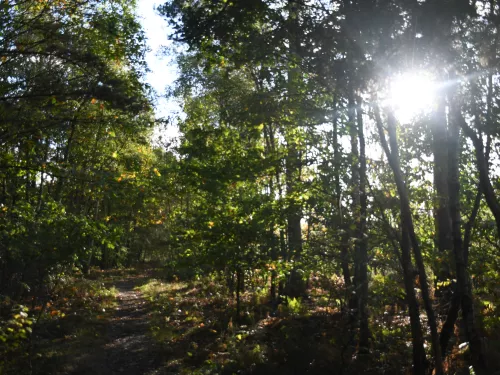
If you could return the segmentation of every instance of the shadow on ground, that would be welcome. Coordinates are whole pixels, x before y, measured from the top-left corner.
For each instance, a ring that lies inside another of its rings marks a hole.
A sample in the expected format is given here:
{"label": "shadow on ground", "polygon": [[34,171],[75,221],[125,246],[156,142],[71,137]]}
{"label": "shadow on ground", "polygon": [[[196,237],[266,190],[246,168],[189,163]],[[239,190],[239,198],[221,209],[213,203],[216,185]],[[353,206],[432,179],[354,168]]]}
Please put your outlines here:
{"label": "shadow on ground", "polygon": [[163,374],[167,372],[160,370],[164,361],[158,346],[149,333],[150,306],[134,288],[144,283],[147,277],[143,276],[135,276],[119,280],[113,283],[118,291],[117,304],[113,311],[106,311],[91,320],[77,315],[67,317],[51,327],[45,327],[45,341],[49,341],[52,349],[46,353],[46,358],[35,364],[34,373],[43,374],[90,374],[94,375],[115,374]]}

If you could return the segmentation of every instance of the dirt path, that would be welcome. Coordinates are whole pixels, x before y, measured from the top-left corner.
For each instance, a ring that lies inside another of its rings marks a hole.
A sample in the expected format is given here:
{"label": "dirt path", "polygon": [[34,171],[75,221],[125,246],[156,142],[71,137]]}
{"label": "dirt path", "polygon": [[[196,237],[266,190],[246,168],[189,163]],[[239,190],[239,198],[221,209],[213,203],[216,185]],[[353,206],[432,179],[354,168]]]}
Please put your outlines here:
{"label": "dirt path", "polygon": [[131,279],[121,281],[115,285],[119,292],[118,298],[119,304],[112,319],[108,328],[108,334],[109,342],[105,347],[107,355],[107,365],[110,371],[109,374],[159,374],[158,370],[162,362],[159,355],[158,349],[152,339],[148,334],[149,322],[149,317],[148,304],[142,297],[140,293],[134,290],[138,280]]}
{"label": "dirt path", "polygon": [[117,281],[115,285],[119,292],[117,299],[118,304],[108,321],[103,323],[103,337],[95,340],[95,345],[86,348],[86,352],[74,359],[61,373],[66,374],[82,374],[102,375],[123,374],[128,375],[143,374],[147,375],[160,374],[168,374],[162,368],[163,361],[159,348],[149,334],[149,311],[150,305],[142,297],[140,292],[133,289],[145,279],[129,277],[123,280]]}

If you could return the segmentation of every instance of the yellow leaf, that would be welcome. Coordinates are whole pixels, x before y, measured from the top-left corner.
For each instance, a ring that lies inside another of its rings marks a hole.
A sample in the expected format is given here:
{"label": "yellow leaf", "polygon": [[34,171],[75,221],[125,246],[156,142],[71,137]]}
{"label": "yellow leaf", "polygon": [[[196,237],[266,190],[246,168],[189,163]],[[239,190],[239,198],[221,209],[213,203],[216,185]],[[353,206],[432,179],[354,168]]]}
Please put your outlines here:
{"label": "yellow leaf", "polygon": [[91,104],[95,104],[97,102],[96,98],[92,98],[91,100]]}
{"label": "yellow leaf", "polygon": [[159,177],[161,176],[161,175],[158,169],[157,168],[153,168],[155,169],[153,170],[155,174]]}

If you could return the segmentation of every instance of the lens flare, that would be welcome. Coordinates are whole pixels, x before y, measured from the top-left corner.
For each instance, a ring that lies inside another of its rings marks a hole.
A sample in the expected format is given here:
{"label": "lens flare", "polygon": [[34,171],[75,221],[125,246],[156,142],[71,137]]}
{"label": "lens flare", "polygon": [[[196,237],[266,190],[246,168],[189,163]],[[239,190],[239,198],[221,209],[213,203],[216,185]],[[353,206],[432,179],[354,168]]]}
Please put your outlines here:
{"label": "lens flare", "polygon": [[398,75],[391,80],[389,86],[389,94],[388,103],[392,108],[396,116],[401,123],[409,123],[418,115],[427,113],[432,110],[436,97],[437,85],[430,75],[423,72],[413,72]]}

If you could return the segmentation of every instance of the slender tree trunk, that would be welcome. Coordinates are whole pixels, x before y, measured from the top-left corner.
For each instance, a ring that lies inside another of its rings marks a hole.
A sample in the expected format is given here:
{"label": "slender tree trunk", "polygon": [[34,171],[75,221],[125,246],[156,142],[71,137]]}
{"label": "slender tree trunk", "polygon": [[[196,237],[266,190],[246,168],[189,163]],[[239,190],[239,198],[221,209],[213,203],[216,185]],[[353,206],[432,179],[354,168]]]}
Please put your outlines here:
{"label": "slender tree trunk", "polygon": [[[280,229],[279,230],[279,239],[280,255],[283,261],[289,261],[288,257],[287,246],[285,236],[285,232],[284,228],[285,224],[283,220],[284,215],[280,215],[279,224]],[[275,170],[276,176],[276,182],[277,186],[280,205],[280,211],[284,210],[281,203],[283,196],[283,190],[281,182],[280,173],[280,169],[278,165]],[[278,284],[278,296],[279,296],[278,300],[281,301],[281,297],[284,293],[285,286],[283,280],[280,280]]]}
{"label": "slender tree trunk", "polygon": [[[289,200],[287,219],[288,252],[290,258],[296,262],[300,260],[302,253],[302,241],[301,220],[302,216],[300,203],[296,201],[296,197],[298,178],[298,173],[300,169],[298,153],[294,145],[288,145],[289,151],[287,157],[286,164],[287,196]],[[303,295],[305,291],[305,284],[295,268],[293,268],[291,274],[288,288],[288,294],[293,297],[297,297]]]}
{"label": "slender tree trunk", "polygon": [[486,202],[495,219],[498,234],[500,235],[500,204],[490,180],[489,173],[488,162],[486,158],[483,144],[481,139],[476,134],[467,124],[461,115],[458,121],[460,126],[469,139],[472,141],[476,157],[476,161],[479,173],[480,184],[483,195],[484,194]]}
{"label": "slender tree trunk", "polygon": [[[43,191],[44,193],[45,174],[43,171],[43,164],[42,165],[42,169],[40,179],[40,183],[38,189],[38,198],[37,207],[36,211],[38,216],[40,214],[43,207],[44,200],[44,196]],[[47,139],[45,146],[43,161],[44,162],[42,163],[47,163],[49,146],[49,142]]]}
{"label": "slender tree trunk", "polygon": [[408,304],[412,337],[413,363],[414,367],[414,375],[423,375],[426,373],[427,363],[424,346],[424,342],[420,320],[420,315],[419,308],[415,293],[413,279],[409,234],[407,229],[408,225],[405,221],[404,217],[402,215],[401,220],[402,235],[401,238],[401,263],[403,270],[403,275],[404,279],[406,303]]}
{"label": "slender tree trunk", "polygon": [[469,250],[472,237],[472,231],[477,217],[479,212],[481,199],[482,194],[480,186],[478,186],[478,190],[475,198],[472,211],[468,221],[465,226],[464,235],[464,261],[467,267],[468,265]]}
{"label": "slender tree trunk", "polygon": [[[271,252],[271,260],[275,263],[278,259],[278,243],[275,232],[275,224],[274,215],[272,215],[271,221],[269,225],[269,233]],[[264,135],[266,147],[266,156],[269,157],[274,156],[275,152],[274,144],[275,142],[274,137],[274,133],[272,129],[272,125],[270,124],[264,126]],[[270,297],[273,304],[276,300],[276,294],[277,290],[276,285],[277,273],[275,269],[272,269],[271,273],[270,286]],[[274,176],[270,175],[269,178],[269,195],[271,200],[275,200],[275,195]]]}
{"label": "slender tree trunk", "polygon": [[[351,211],[354,222],[352,227],[356,227],[356,232],[359,232],[360,218],[360,175],[358,143],[358,132],[356,118],[356,103],[354,98],[354,94],[351,81],[348,94],[348,124],[351,147],[350,157],[351,171],[351,187],[352,191],[351,195],[352,203]],[[359,266],[360,262],[359,257],[359,243],[358,238],[354,245],[354,278],[353,289],[349,304],[351,309],[355,312],[356,323],[359,316],[359,296],[358,296],[360,284],[359,283]],[[352,233],[353,231],[349,229],[349,237],[356,238],[359,233]]]}
{"label": "slender tree trunk", "polygon": [[[95,253],[95,243],[94,238],[91,238],[90,242],[89,240],[90,252],[87,264],[83,266],[87,268],[84,270],[86,274],[89,274],[91,269],[92,263]],[[97,199],[95,203],[94,220],[97,221],[99,210],[99,199]]]}
{"label": "slender tree trunk", "polygon": [[237,305],[236,310],[236,318],[238,322],[240,320],[241,306],[241,299],[240,295],[242,290],[242,271],[240,267],[239,266],[236,270],[236,301]]}
{"label": "slender tree trunk", "polygon": [[[287,225],[288,246],[289,256],[296,262],[300,261],[302,254],[302,232],[301,228],[302,210],[301,204],[297,199],[298,186],[300,183],[300,178],[302,163],[299,143],[297,139],[300,131],[300,126],[296,125],[291,127],[285,132],[287,145],[286,168],[286,190],[288,202]],[[288,4],[288,30],[289,42],[291,53],[290,59],[296,63],[300,60],[299,54],[300,46],[300,42],[298,34],[299,30],[299,3],[290,0]],[[291,66],[288,72],[289,102],[292,108],[297,111],[299,104],[297,87],[301,80],[300,71],[297,66]],[[305,295],[306,285],[295,267],[291,270],[287,294],[293,297],[297,297]],[[295,120],[300,122],[300,114],[297,112]]]}
{"label": "slender tree trunk", "polygon": [[[440,342],[443,358],[445,357],[449,342],[453,332],[456,321],[459,315],[461,303],[461,296],[456,287],[455,289],[450,304],[450,306],[444,323],[440,333]],[[478,185],[476,194],[471,214],[465,226],[464,232],[463,249],[463,261],[467,269],[468,267],[468,257],[470,244],[472,236],[472,232],[480,207],[481,195],[482,195],[480,186]]]}
{"label": "slender tree trunk", "polygon": [[[410,324],[412,335],[413,363],[414,371],[414,375],[423,375],[426,373],[427,363],[425,352],[421,325],[419,308],[415,293],[414,286],[413,270],[411,259],[411,247],[408,229],[409,225],[406,221],[408,217],[402,214],[405,209],[403,200],[400,198],[401,212],[401,255],[400,259],[402,268],[405,288],[405,295],[409,310]],[[376,123],[382,144],[387,157],[391,157],[393,160],[391,167],[399,171],[400,170],[398,149],[396,148],[390,151],[386,141],[378,108],[375,107]]]}
{"label": "slender tree trunk", "polygon": [[[452,243],[452,232],[449,208],[448,171],[448,131],[444,93],[438,93],[437,104],[432,117],[431,126],[432,141],[431,143],[434,160],[434,192],[435,200],[433,205],[434,211],[435,233],[436,233],[434,241],[437,249],[443,259],[436,270],[437,282],[444,282],[451,279],[451,269],[449,259],[452,259],[451,255]],[[444,306],[446,302],[451,299],[451,286],[436,288],[436,296],[440,302],[439,306]]]}
{"label": "slender tree trunk", "polygon": [[461,230],[460,199],[459,156],[459,148],[460,130],[459,123],[461,115],[459,110],[454,102],[450,109],[452,119],[450,133],[450,172],[449,185],[450,211],[452,220],[453,240],[453,244],[456,266],[456,273],[458,290],[461,300],[462,315],[465,324],[466,336],[469,342],[472,358],[474,368],[477,375],[487,375],[487,368],[486,359],[483,352],[482,341],[475,322],[472,292],[467,265],[465,261]]}
{"label": "slender tree trunk", "polygon": [[368,321],[367,301],[368,299],[368,249],[367,236],[365,235],[367,210],[367,194],[366,187],[367,183],[365,142],[363,117],[362,108],[362,100],[358,96],[357,101],[357,117],[359,148],[359,204],[358,231],[357,235],[358,241],[358,268],[359,298],[358,305],[360,321],[360,339],[359,344],[360,352],[369,352],[369,343],[370,333]]}
{"label": "slender tree trunk", "polygon": [[[63,162],[65,166],[69,159],[70,152],[75,132],[76,127],[74,121],[72,121],[71,124],[70,133],[68,139],[67,144],[64,151],[63,158],[62,162]],[[65,179],[65,178],[61,176],[61,177],[58,178],[56,190],[55,199],[56,201],[60,201]]]}
{"label": "slender tree trunk", "polygon": [[409,199],[405,184],[400,167],[398,146],[396,132],[396,120],[391,112],[388,113],[388,127],[389,139],[391,147],[390,150],[386,140],[378,107],[375,107],[376,123],[382,144],[390,165],[393,172],[401,202],[401,213],[403,222],[407,229],[411,244],[419,275],[420,283],[424,305],[428,318],[428,323],[431,334],[431,341],[435,364],[435,375],[443,375],[442,359],[440,347],[435,314],[433,309],[425,267],[420,247],[414,228]]}
{"label": "slender tree trunk", "polygon": [[[434,185],[436,198],[435,205],[435,215],[436,241],[437,247],[440,252],[445,252],[452,249],[451,223],[448,204],[449,200],[448,193],[448,160],[447,123],[444,98],[440,95],[437,102],[437,108],[433,115],[433,120],[431,125],[432,139],[432,147],[434,158]],[[449,269],[444,276],[449,279],[450,274]]]}
{"label": "slender tree trunk", "polygon": [[[341,183],[340,179],[341,173],[341,160],[340,145],[338,139],[338,118],[335,114],[333,121],[333,144],[334,152],[333,150],[334,181],[335,197],[334,199],[336,207],[335,208],[339,225],[342,232],[339,237],[341,261],[341,267],[345,285],[347,289],[351,289],[351,279],[349,265],[348,238],[347,229],[344,221],[342,209],[342,202]],[[332,230],[337,231],[338,229],[335,225]]]}

